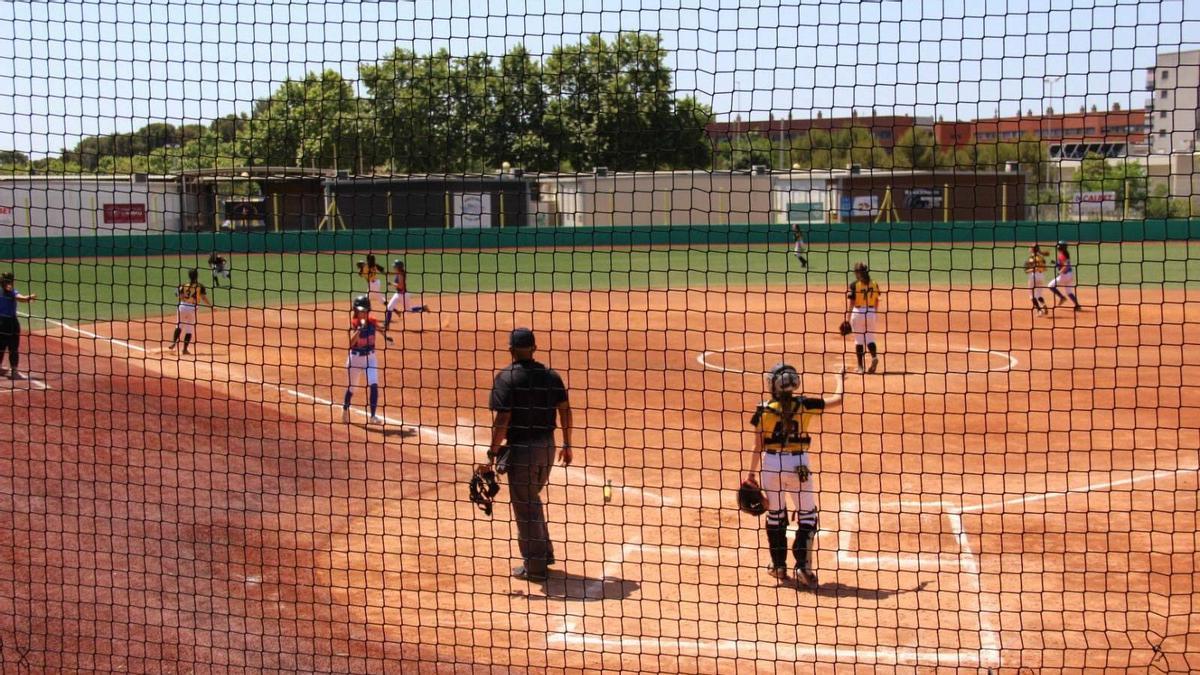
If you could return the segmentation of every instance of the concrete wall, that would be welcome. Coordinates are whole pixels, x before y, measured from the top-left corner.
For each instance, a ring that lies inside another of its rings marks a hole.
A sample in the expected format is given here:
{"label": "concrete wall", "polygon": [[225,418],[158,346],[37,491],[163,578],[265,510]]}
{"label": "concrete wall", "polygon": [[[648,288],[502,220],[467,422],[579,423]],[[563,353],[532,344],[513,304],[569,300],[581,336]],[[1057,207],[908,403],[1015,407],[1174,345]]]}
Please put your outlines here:
{"label": "concrete wall", "polygon": [[764,223],[772,221],[771,176],[729,172],[681,172],[668,172],[611,174],[607,176],[581,175],[539,180],[539,191],[556,193],[553,224],[563,226],[606,226]]}
{"label": "concrete wall", "polygon": [[36,177],[0,179],[0,238],[68,236],[86,234],[138,234],[182,231],[182,206],[178,184],[173,181],[154,181],[134,182],[128,178],[96,179],[88,177]]}

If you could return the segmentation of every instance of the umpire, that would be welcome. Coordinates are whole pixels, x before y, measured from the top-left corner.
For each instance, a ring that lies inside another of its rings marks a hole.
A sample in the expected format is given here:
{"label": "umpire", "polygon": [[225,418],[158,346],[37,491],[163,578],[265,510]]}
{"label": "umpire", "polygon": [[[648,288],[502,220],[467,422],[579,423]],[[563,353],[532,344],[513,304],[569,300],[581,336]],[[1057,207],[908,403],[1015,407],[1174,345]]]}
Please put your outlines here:
{"label": "umpire", "polygon": [[557,457],[565,467],[574,459],[571,447],[572,414],[563,380],[556,372],[533,359],[536,343],[533,332],[527,328],[517,328],[510,334],[509,347],[514,362],[497,373],[490,396],[489,407],[495,414],[488,457],[497,463],[497,472],[508,474],[513,514],[517,524],[519,549],[524,563],[511,571],[514,578],[533,581],[546,580],[548,566],[556,562],[549,535],[541,493],[548,482],[555,456],[554,433],[556,418],[561,422],[563,443]]}

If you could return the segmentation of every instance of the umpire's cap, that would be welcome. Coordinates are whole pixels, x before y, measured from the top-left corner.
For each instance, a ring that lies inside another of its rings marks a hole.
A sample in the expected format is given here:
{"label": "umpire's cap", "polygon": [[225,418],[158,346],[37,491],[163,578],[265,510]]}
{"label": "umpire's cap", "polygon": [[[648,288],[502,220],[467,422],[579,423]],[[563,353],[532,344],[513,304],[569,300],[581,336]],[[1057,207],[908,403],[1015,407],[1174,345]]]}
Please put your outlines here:
{"label": "umpire's cap", "polygon": [[511,332],[508,346],[512,349],[526,349],[536,347],[536,343],[534,335],[531,329],[523,327],[518,327]]}

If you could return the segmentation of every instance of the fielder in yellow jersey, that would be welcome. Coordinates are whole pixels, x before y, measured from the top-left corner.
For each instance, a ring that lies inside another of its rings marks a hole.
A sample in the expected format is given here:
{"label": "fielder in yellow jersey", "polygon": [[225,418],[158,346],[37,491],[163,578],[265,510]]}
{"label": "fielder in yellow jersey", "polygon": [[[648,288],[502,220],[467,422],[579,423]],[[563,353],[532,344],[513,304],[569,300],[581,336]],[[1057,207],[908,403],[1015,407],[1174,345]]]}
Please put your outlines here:
{"label": "fielder in yellow jersey", "polygon": [[182,354],[188,355],[196,323],[197,308],[201,303],[211,307],[211,303],[207,297],[204,285],[198,282],[198,272],[195,268],[188,271],[188,282],[177,287],[176,294],[178,302],[177,315],[177,324],[169,348],[172,352],[177,346],[181,333],[185,333]]}
{"label": "fielder in yellow jersey", "polygon": [[1040,316],[1047,314],[1047,307],[1044,297],[1046,263],[1044,254],[1039,245],[1035,244],[1031,247],[1030,253],[1024,264],[1024,270],[1027,275],[1031,299],[1036,313]]}
{"label": "fielder in yellow jersey", "polygon": [[864,348],[870,352],[872,362],[865,372],[872,373],[876,372],[878,361],[876,338],[876,329],[877,313],[881,297],[880,285],[871,279],[866,263],[860,262],[854,266],[855,281],[850,284],[847,294],[848,304],[848,320],[854,335],[858,374],[864,372]]}
{"label": "fielder in yellow jersey", "polygon": [[382,277],[386,272],[376,261],[375,254],[368,254],[365,261],[358,261],[357,266],[357,274],[366,282],[368,297],[373,307],[384,307],[386,303],[382,289]]}
{"label": "fielder in yellow jersey", "polygon": [[770,399],[758,405],[750,421],[755,435],[754,451],[745,481],[763,489],[767,505],[766,532],[771,561],[767,572],[778,581],[787,581],[787,528],[790,509],[795,515],[799,527],[792,548],[795,561],[796,583],[814,589],[818,583],[812,560],[818,521],[818,514],[808,455],[812,442],[809,430],[812,422],[824,411],[839,405],[842,399],[843,373],[838,372],[838,384],[834,395],[828,399],[798,396],[799,372],[792,366],[780,363],[769,372]]}

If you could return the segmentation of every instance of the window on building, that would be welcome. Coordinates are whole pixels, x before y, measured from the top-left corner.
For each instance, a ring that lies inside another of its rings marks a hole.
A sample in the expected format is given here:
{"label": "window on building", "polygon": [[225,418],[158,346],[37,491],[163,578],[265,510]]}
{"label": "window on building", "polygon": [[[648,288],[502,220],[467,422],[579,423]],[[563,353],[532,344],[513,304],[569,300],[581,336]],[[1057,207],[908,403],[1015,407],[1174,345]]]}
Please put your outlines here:
{"label": "window on building", "polygon": [[1168,79],[1169,75],[1169,70],[1165,69],[1162,69],[1160,73],[1160,79],[1164,80]]}
{"label": "window on building", "polygon": [[1159,111],[1159,117],[1162,118],[1166,118],[1167,116],[1167,111],[1165,110],[1161,110],[1163,111]]}
{"label": "window on building", "polygon": [[1164,99],[1167,98],[1168,92],[1168,90],[1164,89],[1159,91],[1159,97]]}

